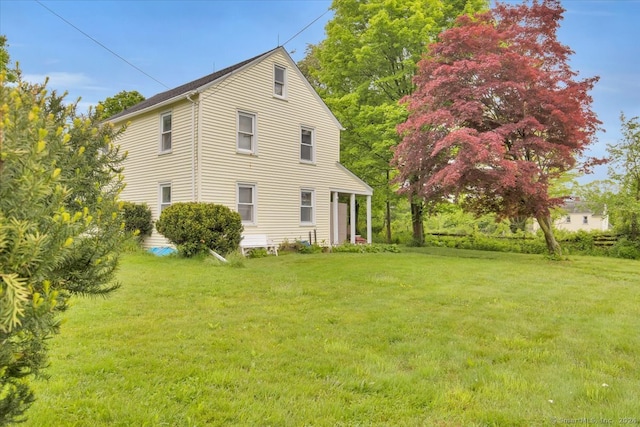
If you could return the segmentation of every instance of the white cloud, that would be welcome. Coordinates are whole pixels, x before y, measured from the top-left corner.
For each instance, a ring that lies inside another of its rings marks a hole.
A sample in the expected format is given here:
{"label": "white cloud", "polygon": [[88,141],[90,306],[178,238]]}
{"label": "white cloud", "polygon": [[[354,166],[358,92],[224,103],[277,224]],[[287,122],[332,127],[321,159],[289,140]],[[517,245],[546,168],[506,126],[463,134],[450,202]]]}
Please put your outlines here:
{"label": "white cloud", "polygon": [[23,74],[23,80],[35,83],[42,83],[49,77],[48,86],[52,88],[63,91],[90,90],[106,90],[106,88],[94,85],[91,78],[82,73],[58,72],[53,72],[46,74]]}

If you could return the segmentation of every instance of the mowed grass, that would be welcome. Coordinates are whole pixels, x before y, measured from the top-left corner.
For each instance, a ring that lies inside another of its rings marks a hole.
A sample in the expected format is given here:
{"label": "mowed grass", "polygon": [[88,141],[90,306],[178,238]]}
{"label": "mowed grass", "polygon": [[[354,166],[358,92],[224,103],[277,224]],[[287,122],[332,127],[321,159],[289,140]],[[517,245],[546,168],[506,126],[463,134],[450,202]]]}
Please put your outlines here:
{"label": "mowed grass", "polygon": [[290,255],[246,260],[244,269],[219,266],[213,261],[155,257],[147,254],[126,254],[119,274],[123,287],[108,298],[78,298],[65,316],[62,334],[51,341],[50,379],[36,381],[38,400],[28,414],[32,426],[357,426],[533,426],[586,418],[618,425],[621,418],[640,419],[640,262],[582,256],[558,263],[536,256],[440,249],[425,249],[411,253]]}

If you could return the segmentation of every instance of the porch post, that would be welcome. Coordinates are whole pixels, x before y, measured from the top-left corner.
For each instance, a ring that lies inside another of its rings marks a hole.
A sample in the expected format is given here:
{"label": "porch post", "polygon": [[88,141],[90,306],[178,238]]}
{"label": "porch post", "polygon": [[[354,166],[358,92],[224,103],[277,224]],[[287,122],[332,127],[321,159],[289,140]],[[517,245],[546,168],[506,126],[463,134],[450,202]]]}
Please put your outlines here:
{"label": "porch post", "polygon": [[333,204],[332,202],[333,219],[332,242],[330,242],[334,245],[339,245],[339,228],[338,205],[338,193],[333,191]]}
{"label": "porch post", "polygon": [[354,245],[356,242],[356,226],[357,218],[355,218],[356,211],[355,198],[355,194],[351,192],[350,199],[350,211],[349,215],[350,227],[350,242]]}
{"label": "porch post", "polygon": [[367,243],[370,244],[372,243],[372,235],[371,216],[372,218],[371,211],[371,196],[367,194],[366,199],[367,209],[366,207],[367,215]]}

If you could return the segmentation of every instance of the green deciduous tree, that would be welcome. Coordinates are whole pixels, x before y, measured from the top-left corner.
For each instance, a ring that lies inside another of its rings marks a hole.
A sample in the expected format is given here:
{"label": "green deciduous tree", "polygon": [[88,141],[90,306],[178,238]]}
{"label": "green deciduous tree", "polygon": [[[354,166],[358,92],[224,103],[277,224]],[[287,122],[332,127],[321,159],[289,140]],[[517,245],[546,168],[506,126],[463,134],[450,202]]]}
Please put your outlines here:
{"label": "green deciduous tree", "polygon": [[621,113],[622,133],[623,137],[618,143],[606,145],[610,161],[608,172],[609,178],[618,185],[618,190],[615,196],[609,201],[609,210],[615,219],[614,220],[619,231],[629,236],[630,239],[636,241],[640,240],[640,125],[638,116],[628,119]]}
{"label": "green deciduous tree", "polygon": [[[397,102],[414,90],[413,79],[417,62],[442,30],[450,26],[458,15],[486,8],[488,1],[481,0],[334,0],[332,6],[335,16],[326,26],[327,38],[319,44],[307,47],[307,56],[300,62],[300,68],[336,115],[346,129],[342,134],[341,161],[374,188],[373,206],[376,211],[384,214],[387,240],[391,239],[391,210],[398,200],[392,182],[396,171],[390,164],[393,155],[391,149],[399,140],[395,127],[406,118],[406,109]],[[420,199],[415,198],[412,210],[418,216],[422,210]],[[414,216],[415,232],[421,233],[422,218]]]}
{"label": "green deciduous tree", "polygon": [[105,120],[112,116],[121,112],[145,100],[145,97],[137,91],[125,91],[123,90],[115,95],[97,103],[101,108],[96,110],[101,120]]}
{"label": "green deciduous tree", "polygon": [[620,117],[621,123],[622,139],[613,144],[607,144],[607,151],[610,164],[608,170],[608,180],[590,183],[580,188],[579,193],[590,205],[592,209],[599,211],[606,211],[615,230],[632,241],[640,242],[640,121],[638,117],[628,118],[622,113]]}
{"label": "green deciduous tree", "polygon": [[118,287],[113,282],[120,246],[124,239],[118,196],[123,187],[120,164],[123,159],[113,142],[117,135],[111,126],[100,126],[93,114],[88,117],[77,117],[75,105],[65,106],[62,97],[48,93],[43,85],[34,85],[20,81],[19,72],[15,70],[16,82],[8,85],[6,67],[0,75],[0,425],[19,421],[35,398],[28,379],[39,373],[47,364],[47,339],[58,333],[60,325],[59,313],[66,309],[70,297],[75,294],[105,294]]}

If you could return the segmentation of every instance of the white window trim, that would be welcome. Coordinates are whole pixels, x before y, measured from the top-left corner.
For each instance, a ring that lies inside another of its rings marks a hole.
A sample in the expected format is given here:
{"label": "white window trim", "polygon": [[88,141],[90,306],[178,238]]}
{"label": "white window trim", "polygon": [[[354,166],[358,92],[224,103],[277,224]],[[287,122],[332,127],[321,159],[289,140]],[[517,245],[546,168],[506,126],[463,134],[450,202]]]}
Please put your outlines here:
{"label": "white window trim", "polygon": [[254,183],[238,182],[236,185],[236,211],[240,212],[239,211],[238,207],[240,204],[240,187],[248,187],[252,188],[252,191],[253,221],[242,220],[242,225],[257,225],[258,221],[257,216],[257,210],[258,212],[257,205],[258,198],[257,191],[257,185]]}
{"label": "white window trim", "polygon": [[[315,133],[316,135],[315,128],[309,126],[301,125],[299,134],[300,140],[299,151],[300,149],[299,155],[299,159],[301,163],[314,164],[316,163],[316,153],[315,146],[316,148]],[[302,148],[302,130],[306,130],[311,132],[311,160],[303,159],[301,150]]]}
{"label": "white window trim", "polygon": [[[307,226],[311,226],[315,225],[316,221],[316,203],[315,190],[310,188],[301,188],[299,193],[299,197],[300,203],[299,201],[300,212],[299,210],[300,225]],[[302,221],[302,215],[301,211],[303,207],[310,207],[308,206],[302,206],[302,192],[311,192],[311,222]]]}
{"label": "white window trim", "polygon": [[[163,208],[163,206],[167,207],[172,205],[173,203],[173,196],[172,183],[170,182],[162,182],[158,184],[158,218],[159,218],[162,212]],[[163,197],[163,188],[166,188],[167,186],[170,190],[170,201],[168,204],[163,202],[162,195]]]}
{"label": "white window trim", "polygon": [[[160,114],[160,122],[159,124],[160,130],[159,153],[162,154],[171,153],[173,146],[173,122],[172,111],[167,111]],[[171,116],[171,129],[169,132],[165,132],[163,127],[164,117],[168,115]],[[163,138],[165,133],[169,133],[171,138],[171,148],[164,150]]]}
{"label": "white window trim", "polygon": [[[273,96],[280,99],[287,99],[288,85],[287,71],[287,67],[278,64],[274,64],[273,71]],[[283,70],[284,81],[282,83],[283,87],[282,91],[282,95],[277,94],[275,90],[276,78],[276,69],[280,69]]]}
{"label": "white window trim", "polygon": [[[236,119],[237,123],[236,128],[236,152],[243,154],[250,154],[257,155],[258,151],[258,140],[257,123],[258,117],[256,113],[251,112],[244,110],[237,110]],[[252,149],[250,150],[244,149],[239,147],[240,119],[241,115],[247,116],[251,116],[253,119],[253,128]]]}

